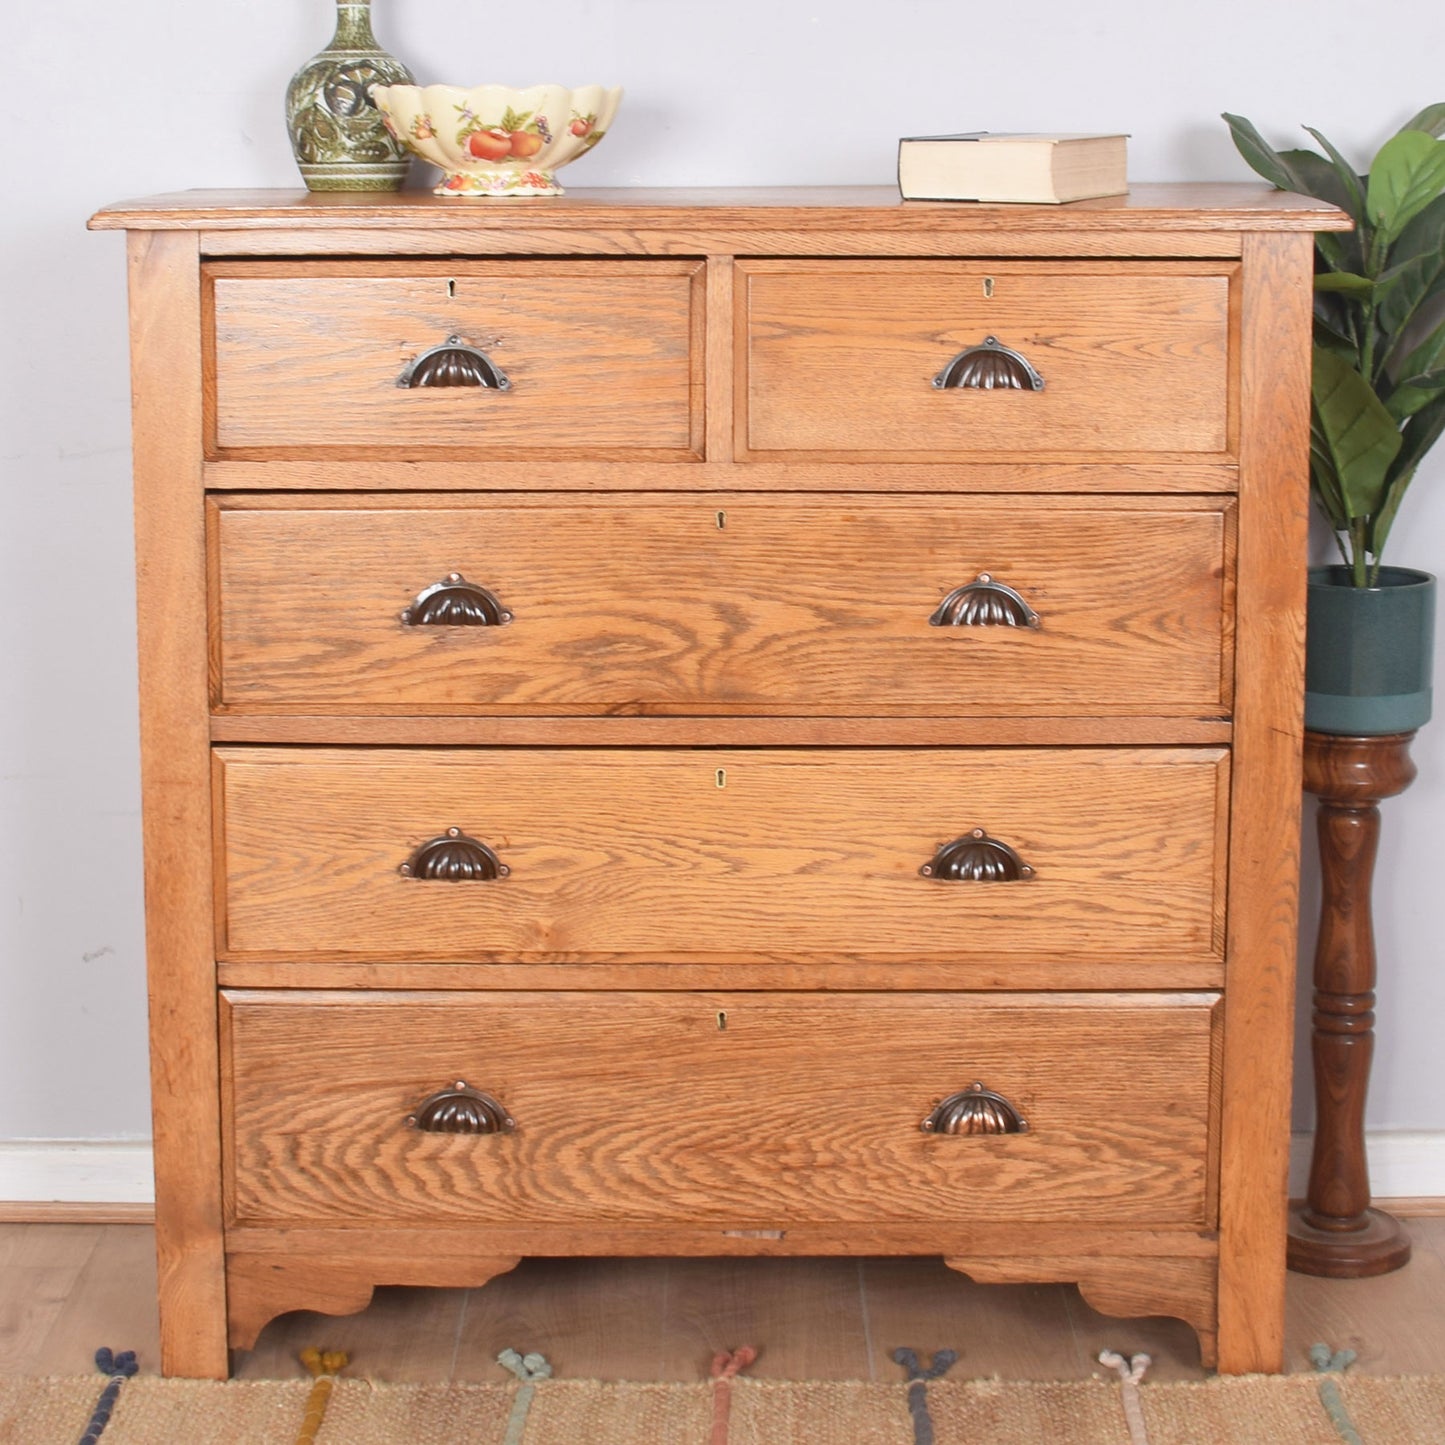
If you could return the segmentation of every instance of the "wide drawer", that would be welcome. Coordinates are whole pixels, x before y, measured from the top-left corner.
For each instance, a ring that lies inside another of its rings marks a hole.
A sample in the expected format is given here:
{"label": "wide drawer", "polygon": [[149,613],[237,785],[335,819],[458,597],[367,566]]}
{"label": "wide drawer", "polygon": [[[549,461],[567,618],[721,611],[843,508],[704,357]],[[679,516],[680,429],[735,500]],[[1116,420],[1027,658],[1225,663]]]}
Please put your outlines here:
{"label": "wide drawer", "polygon": [[[709,1222],[723,1229],[837,1221],[1093,1221],[1209,1225],[1209,1138],[1218,995],[493,994],[327,992],[280,995],[256,991],[222,995],[227,1193],[231,1224]],[[929,1132],[920,1126],[939,1104],[962,1094]]]}
{"label": "wide drawer", "polygon": [[737,426],[739,455],[805,454],[895,461],[1009,457],[1067,460],[1170,454],[1221,457],[1233,451],[1229,355],[1231,266],[1223,263],[1061,262],[748,261],[739,263]]}
{"label": "wide drawer", "polygon": [[1222,955],[1222,866],[1228,755],[1219,748],[1059,749],[305,749],[224,747],[215,751],[220,880],[218,949],[224,959],[446,961],[747,961],[877,959],[1005,964],[1011,959],[1217,961]]}
{"label": "wide drawer", "polygon": [[768,502],[727,496],[681,501],[616,496],[580,499],[226,499],[212,504],[212,546],[219,604],[214,613],[214,707],[226,712],[558,714],[1039,715],[1218,715],[1227,711],[1233,506],[1229,501],[856,498]]}
{"label": "wide drawer", "polygon": [[[214,262],[204,269],[207,339],[214,382],[208,415],[210,451],[219,455],[342,454],[357,457],[468,454],[498,458],[545,454],[687,459],[700,451],[702,418],[702,265],[699,261]],[[484,357],[455,352],[418,371],[413,363],[454,340]]]}

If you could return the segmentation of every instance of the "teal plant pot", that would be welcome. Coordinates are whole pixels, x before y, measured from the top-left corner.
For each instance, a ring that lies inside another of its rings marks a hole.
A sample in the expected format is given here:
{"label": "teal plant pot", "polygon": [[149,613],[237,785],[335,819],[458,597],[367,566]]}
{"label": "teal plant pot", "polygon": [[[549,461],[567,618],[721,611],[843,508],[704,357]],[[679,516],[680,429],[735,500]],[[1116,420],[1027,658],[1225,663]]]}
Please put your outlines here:
{"label": "teal plant pot", "polygon": [[1306,657],[1305,727],[1314,731],[1351,736],[1370,736],[1414,731],[1431,717],[1433,644],[1436,580],[1431,574],[1406,568],[1382,567],[1376,587],[1361,588],[1350,585],[1350,571],[1341,565],[1310,570],[1308,582]]}

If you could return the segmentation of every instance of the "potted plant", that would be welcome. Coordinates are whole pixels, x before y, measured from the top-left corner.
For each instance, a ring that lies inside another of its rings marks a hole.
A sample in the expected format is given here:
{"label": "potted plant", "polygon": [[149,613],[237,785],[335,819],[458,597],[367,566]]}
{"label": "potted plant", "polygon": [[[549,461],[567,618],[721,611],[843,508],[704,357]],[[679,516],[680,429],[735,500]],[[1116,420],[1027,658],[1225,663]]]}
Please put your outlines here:
{"label": "potted plant", "polygon": [[1422,110],[1378,150],[1365,175],[1359,175],[1322,133],[1309,129],[1324,151],[1271,149],[1248,119],[1225,114],[1236,145],[1250,167],[1278,187],[1329,201],[1354,218],[1354,232],[1317,234],[1310,474],[1313,495],[1335,535],[1344,564],[1310,570],[1307,626],[1306,728],[1354,737],[1407,733],[1429,718],[1435,580],[1429,573],[1382,565],[1381,558],[1405,492],[1445,426],[1445,139],[1444,102]]}
{"label": "potted plant", "polygon": [[1353,233],[1316,235],[1310,474],[1313,495],[1335,535],[1344,564],[1310,571],[1307,604],[1304,787],[1320,798],[1321,915],[1314,964],[1314,1072],[1316,1127],[1306,1199],[1291,1210],[1286,1259],[1293,1270],[1340,1279],[1382,1274],[1405,1265],[1412,1253],[1408,1234],[1390,1214],[1372,1207],[1363,1123],[1372,1049],[1376,971],[1370,896],[1381,800],[1400,793],[1416,775],[1408,743],[1429,716],[1435,580],[1427,573],[1382,565],[1381,559],[1404,494],[1445,425],[1445,140],[1444,103],[1423,110],[1381,147],[1361,177],[1320,132],[1310,131],[1325,152],[1272,150],[1247,120],[1226,114],[1236,144],[1251,167],[1278,186],[1330,201],[1354,218]]}

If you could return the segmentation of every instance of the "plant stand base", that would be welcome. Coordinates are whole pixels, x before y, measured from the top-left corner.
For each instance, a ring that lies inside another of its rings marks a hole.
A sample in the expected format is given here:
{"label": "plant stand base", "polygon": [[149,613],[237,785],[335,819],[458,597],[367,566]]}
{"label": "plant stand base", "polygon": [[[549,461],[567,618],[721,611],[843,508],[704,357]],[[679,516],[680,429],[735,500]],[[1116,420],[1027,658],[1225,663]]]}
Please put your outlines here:
{"label": "plant stand base", "polygon": [[1372,881],[1379,834],[1379,801],[1402,792],[1417,775],[1408,751],[1413,732],[1374,736],[1347,736],[1306,730],[1304,746],[1304,788],[1319,797],[1318,828],[1322,886],[1321,921],[1314,963],[1313,1057],[1316,1124],[1306,1204],[1291,1212],[1287,1252],[1288,1267],[1298,1272],[1336,1278],[1366,1277],[1391,1272],[1408,1262],[1411,1246],[1401,1226],[1390,1215],[1372,1208],[1364,1136],[1364,1113],[1373,1051],[1376,963],[1371,910]]}
{"label": "plant stand base", "polygon": [[1306,1221],[1307,1206],[1296,1206],[1290,1212],[1287,1257],[1288,1268],[1295,1272],[1330,1278],[1365,1278],[1389,1273],[1404,1266],[1411,1257],[1411,1242],[1402,1224],[1387,1212],[1372,1208],[1364,1211],[1364,1225],[1346,1231],[1317,1228]]}

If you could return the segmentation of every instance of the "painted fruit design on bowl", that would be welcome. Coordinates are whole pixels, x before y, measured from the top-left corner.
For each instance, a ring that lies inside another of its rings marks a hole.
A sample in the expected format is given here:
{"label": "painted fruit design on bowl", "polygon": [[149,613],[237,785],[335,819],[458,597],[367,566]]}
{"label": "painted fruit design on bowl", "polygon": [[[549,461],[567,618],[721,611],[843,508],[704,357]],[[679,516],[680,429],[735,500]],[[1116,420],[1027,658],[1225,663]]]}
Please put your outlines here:
{"label": "painted fruit design on bowl", "polygon": [[541,114],[515,111],[509,107],[495,125],[488,125],[467,106],[458,104],[457,109],[460,125],[455,136],[458,148],[464,147],[473,158],[496,163],[510,157],[528,161],[554,139],[546,117]]}
{"label": "painted fruit design on bowl", "polygon": [[463,90],[445,86],[378,86],[373,95],[389,131],[400,143],[445,172],[436,194],[454,196],[514,196],[562,194],[554,173],[558,167],[595,147],[605,134],[622,92],[593,86],[574,91],[543,85],[519,92],[495,85]]}

